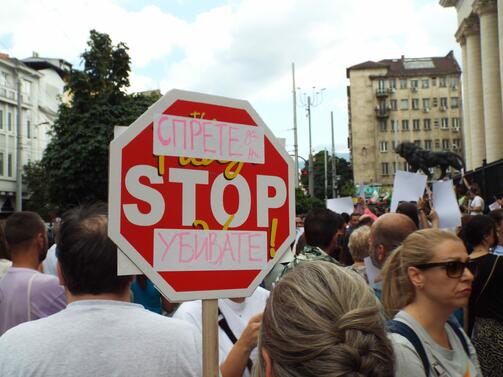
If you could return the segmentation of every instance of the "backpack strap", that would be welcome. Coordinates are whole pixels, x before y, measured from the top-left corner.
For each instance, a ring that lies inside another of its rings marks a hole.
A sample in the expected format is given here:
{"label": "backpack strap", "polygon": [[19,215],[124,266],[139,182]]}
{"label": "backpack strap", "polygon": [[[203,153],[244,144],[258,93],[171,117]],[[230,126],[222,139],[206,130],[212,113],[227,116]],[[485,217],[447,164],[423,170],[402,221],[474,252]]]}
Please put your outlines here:
{"label": "backpack strap", "polygon": [[37,274],[37,272],[35,272],[30,278],[28,282],[27,291],[27,315],[28,321],[31,321],[32,319],[32,312],[31,297],[32,285],[33,281]]}
{"label": "backpack strap", "polygon": [[429,377],[430,373],[430,363],[423,345],[419,338],[412,328],[406,324],[400,321],[396,320],[388,320],[387,323],[388,330],[389,332],[398,334],[404,337],[412,344],[420,358],[424,368],[426,376]]}
{"label": "backpack strap", "polygon": [[447,322],[450,326],[462,344],[463,348],[465,351],[469,359],[470,359],[470,352],[467,341],[459,325],[453,318],[448,318]]}
{"label": "backpack strap", "polygon": [[[237,341],[237,339],[235,335],[232,331],[225,317],[220,310],[220,308],[218,308],[218,324],[220,328],[224,331],[229,339],[234,345]],[[253,365],[253,364],[250,358],[249,358],[246,366],[250,373],[251,373]]]}

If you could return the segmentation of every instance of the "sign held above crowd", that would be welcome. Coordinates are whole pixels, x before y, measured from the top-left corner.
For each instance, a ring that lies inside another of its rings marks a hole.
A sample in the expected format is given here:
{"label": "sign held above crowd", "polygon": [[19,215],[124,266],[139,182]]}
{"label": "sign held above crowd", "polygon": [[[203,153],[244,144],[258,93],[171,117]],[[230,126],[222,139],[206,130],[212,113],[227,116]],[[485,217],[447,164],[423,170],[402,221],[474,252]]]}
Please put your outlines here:
{"label": "sign held above crowd", "polygon": [[175,301],[249,296],[295,239],[294,221],[295,211],[293,179],[294,172],[293,161],[248,102],[240,100],[177,90],[171,90],[112,141],[110,149],[110,216],[109,235],[132,263],[149,278],[168,299]]}

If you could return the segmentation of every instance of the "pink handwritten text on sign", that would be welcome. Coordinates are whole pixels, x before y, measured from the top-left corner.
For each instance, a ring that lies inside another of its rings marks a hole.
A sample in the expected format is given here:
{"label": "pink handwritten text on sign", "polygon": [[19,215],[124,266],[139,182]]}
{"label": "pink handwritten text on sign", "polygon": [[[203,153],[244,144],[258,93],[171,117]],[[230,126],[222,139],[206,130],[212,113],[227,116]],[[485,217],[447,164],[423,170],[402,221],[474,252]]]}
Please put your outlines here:
{"label": "pink handwritten text on sign", "polygon": [[186,229],[154,229],[154,270],[159,271],[197,271],[220,270],[255,270],[264,268],[267,263],[267,232],[263,231],[202,230]]}
{"label": "pink handwritten text on sign", "polygon": [[153,121],[154,154],[158,156],[178,156],[256,163],[264,163],[264,130],[258,127],[239,124],[221,122],[213,120],[200,119],[164,114],[156,114]]}

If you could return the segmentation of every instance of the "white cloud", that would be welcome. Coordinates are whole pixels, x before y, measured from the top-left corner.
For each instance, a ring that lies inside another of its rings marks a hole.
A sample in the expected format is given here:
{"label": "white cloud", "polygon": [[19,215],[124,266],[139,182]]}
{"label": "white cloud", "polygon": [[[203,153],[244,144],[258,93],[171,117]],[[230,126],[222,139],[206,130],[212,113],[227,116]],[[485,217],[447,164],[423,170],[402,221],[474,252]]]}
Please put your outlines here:
{"label": "white cloud", "polygon": [[[436,0],[415,1],[411,0],[320,0],[315,2],[306,0],[262,0],[222,1],[222,5],[199,14],[190,20],[180,19],[150,4],[136,11],[126,9],[127,1],[120,4],[113,0],[68,1],[64,0],[4,0],[3,9],[9,11],[0,13],[0,37],[11,34],[12,48],[8,51],[11,55],[22,58],[37,50],[41,56],[61,57],[75,63],[85,48],[90,28],[110,34],[115,44],[121,40],[129,46],[133,65],[132,90],[160,89],[165,90],[175,87],[249,99],[259,110],[277,136],[288,137],[287,145],[292,145],[291,62],[296,62],[298,86],[308,89],[314,86],[327,88],[324,102],[313,111],[313,146],[326,144],[327,127],[331,111],[335,110],[337,145],[343,146],[347,137],[346,68],[362,61],[398,57],[403,54],[410,57],[444,55],[451,49],[458,51],[453,35],[456,29],[456,13],[451,9],[442,8]],[[302,153],[307,156],[307,127],[303,111],[299,109],[299,142]],[[156,64],[155,75],[147,70]],[[184,6],[191,7],[190,2],[184,1]]]}

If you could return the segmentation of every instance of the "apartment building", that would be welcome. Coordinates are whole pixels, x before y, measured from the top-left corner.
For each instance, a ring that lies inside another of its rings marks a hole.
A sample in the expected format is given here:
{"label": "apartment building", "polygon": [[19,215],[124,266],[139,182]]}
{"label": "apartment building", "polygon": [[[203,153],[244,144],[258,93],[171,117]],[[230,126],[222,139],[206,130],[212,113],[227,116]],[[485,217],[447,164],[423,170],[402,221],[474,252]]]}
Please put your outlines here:
{"label": "apartment building", "polygon": [[394,152],[395,146],[404,141],[410,141],[427,150],[434,151],[452,151],[463,156],[460,68],[451,50],[445,57],[412,58],[386,59],[377,62],[369,61],[347,68],[348,87],[349,137],[348,144],[351,154],[355,183],[392,185],[396,170],[407,170],[406,161]]}
{"label": "apartment building", "polygon": [[[56,117],[59,105],[64,92],[64,80],[71,67],[69,63],[61,59],[40,58],[35,52],[33,57],[22,60],[10,57],[6,54],[0,53],[0,212],[9,212],[14,209],[15,201],[17,173],[18,139],[20,137],[21,145],[20,157],[23,165],[31,161],[40,160],[50,139],[48,133]],[[18,118],[20,122],[20,135],[18,131]]]}

